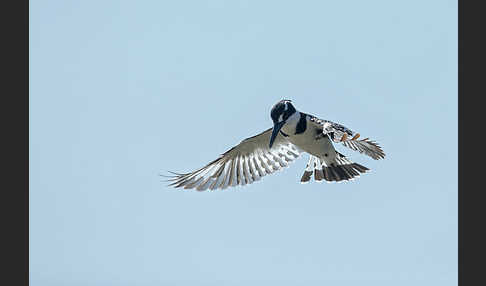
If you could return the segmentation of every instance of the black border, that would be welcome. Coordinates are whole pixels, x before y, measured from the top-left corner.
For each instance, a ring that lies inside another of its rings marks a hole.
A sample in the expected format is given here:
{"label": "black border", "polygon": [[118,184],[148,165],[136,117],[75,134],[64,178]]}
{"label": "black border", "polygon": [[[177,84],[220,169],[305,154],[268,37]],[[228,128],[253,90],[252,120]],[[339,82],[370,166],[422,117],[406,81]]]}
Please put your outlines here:
{"label": "black border", "polygon": [[464,277],[464,258],[463,228],[464,224],[463,221],[464,217],[462,213],[464,208],[463,204],[464,202],[464,188],[462,188],[463,181],[463,174],[462,167],[464,166],[462,150],[463,144],[461,138],[463,138],[463,109],[463,98],[460,94],[464,95],[463,91],[464,87],[463,82],[463,56],[462,54],[464,41],[463,36],[464,22],[463,24],[464,16],[464,2],[458,0],[458,188],[459,186],[458,193],[458,285],[466,285]]}
{"label": "black border", "polygon": [[467,2],[463,0],[458,2],[458,187],[458,279],[459,285],[485,285],[484,264],[483,246],[486,241],[484,233],[485,225],[480,212],[484,209],[486,201],[480,197],[484,195],[486,189],[483,182],[484,174],[483,147],[484,141],[479,138],[485,131],[483,130],[485,110],[481,99],[485,96],[483,91],[485,83],[484,77],[485,71],[484,56],[485,52],[484,35],[484,10],[481,5],[473,6],[471,1]]}
{"label": "black border", "polygon": [[0,20],[2,31],[1,45],[2,49],[2,74],[1,81],[3,89],[0,117],[1,124],[2,160],[2,185],[1,190],[3,206],[0,213],[2,217],[2,256],[4,264],[0,280],[3,285],[29,285],[29,226],[28,222],[29,214],[29,172],[28,164],[29,148],[28,140],[29,132],[28,126],[29,118],[28,109],[29,85],[29,0],[24,0],[18,1],[5,1],[2,6],[2,16]]}

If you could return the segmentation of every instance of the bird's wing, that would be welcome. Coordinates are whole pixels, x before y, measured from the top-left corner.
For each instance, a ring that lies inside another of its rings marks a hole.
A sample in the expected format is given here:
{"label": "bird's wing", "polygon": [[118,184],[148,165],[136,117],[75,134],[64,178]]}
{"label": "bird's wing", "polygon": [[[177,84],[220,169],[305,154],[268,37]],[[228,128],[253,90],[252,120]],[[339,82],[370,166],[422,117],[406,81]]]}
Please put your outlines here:
{"label": "bird's wing", "polygon": [[376,160],[385,158],[385,154],[381,148],[376,142],[372,141],[367,138],[359,140],[360,134],[354,132],[348,128],[340,124],[330,121],[321,119],[311,116],[310,121],[315,124],[320,125],[323,130],[323,134],[328,135],[330,139],[337,143],[341,143],[345,146],[359,152],[367,155]]}
{"label": "bird's wing", "polygon": [[283,134],[278,134],[271,149],[269,144],[272,128],[271,128],[255,136],[245,139],[240,143],[223,154],[218,158],[205,166],[195,171],[183,174],[175,173],[169,181],[173,182],[168,186],[181,187],[188,189],[195,188],[200,191],[206,190],[208,188],[212,190],[220,188],[224,189],[230,186],[243,185],[250,184],[264,176],[272,173],[286,167],[300,155],[301,151],[294,145],[284,138]]}

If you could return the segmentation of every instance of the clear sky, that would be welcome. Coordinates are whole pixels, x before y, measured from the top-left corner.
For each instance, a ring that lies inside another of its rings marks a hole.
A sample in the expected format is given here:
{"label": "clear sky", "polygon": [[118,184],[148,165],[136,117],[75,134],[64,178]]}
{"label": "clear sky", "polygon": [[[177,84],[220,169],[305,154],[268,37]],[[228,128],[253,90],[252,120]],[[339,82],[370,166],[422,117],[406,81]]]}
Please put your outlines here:
{"label": "clear sky", "polygon": [[[457,285],[457,1],[156,1],[86,1],[30,0],[30,280],[32,286],[181,285],[361,285]],[[379,142],[388,156],[379,162],[339,145],[337,149],[373,171],[349,183],[298,183],[309,158],[305,155],[286,169],[249,186],[211,192],[184,191],[167,187],[158,174],[169,170],[185,172],[197,169],[244,139],[271,127],[270,107],[281,98],[292,99],[296,108],[324,119],[333,120]]]}

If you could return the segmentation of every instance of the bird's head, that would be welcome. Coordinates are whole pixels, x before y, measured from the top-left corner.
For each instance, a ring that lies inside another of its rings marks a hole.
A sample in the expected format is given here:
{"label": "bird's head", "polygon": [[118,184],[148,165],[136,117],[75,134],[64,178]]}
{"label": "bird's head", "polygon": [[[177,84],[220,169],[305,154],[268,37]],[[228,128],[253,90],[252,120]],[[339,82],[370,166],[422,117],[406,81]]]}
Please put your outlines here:
{"label": "bird's head", "polygon": [[273,121],[274,125],[269,145],[270,149],[272,146],[274,141],[280,130],[285,124],[288,118],[293,115],[296,111],[295,107],[292,105],[291,100],[281,100],[274,105],[271,110],[271,117]]}

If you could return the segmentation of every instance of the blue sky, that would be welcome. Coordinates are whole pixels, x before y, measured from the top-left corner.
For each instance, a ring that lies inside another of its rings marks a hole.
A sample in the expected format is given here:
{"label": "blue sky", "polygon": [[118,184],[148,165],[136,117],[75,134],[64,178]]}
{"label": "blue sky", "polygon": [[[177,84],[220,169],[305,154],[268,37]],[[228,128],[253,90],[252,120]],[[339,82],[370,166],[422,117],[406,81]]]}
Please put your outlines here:
{"label": "blue sky", "polygon": [[[457,1],[44,1],[30,1],[30,285],[442,285],[457,285]],[[339,145],[336,149],[373,171],[350,183],[331,184],[321,183],[299,184],[307,159],[306,154],[286,169],[249,186],[211,192],[183,191],[166,187],[158,173],[170,170],[184,172],[199,168],[244,139],[271,127],[270,107],[281,98],[292,99],[296,108],[324,119],[333,120],[379,142],[388,156],[379,162]]]}

